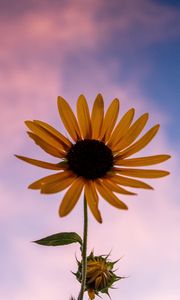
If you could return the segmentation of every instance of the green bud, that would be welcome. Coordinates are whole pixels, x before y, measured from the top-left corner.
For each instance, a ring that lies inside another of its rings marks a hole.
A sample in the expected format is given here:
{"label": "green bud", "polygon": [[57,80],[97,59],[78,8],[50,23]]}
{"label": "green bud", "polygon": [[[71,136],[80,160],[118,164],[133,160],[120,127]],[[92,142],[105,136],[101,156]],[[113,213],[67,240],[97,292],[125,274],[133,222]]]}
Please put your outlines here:
{"label": "green bud", "polygon": [[[99,295],[100,292],[109,295],[109,288],[113,288],[113,284],[117,281],[125,277],[118,277],[114,272],[114,266],[117,262],[118,261],[112,262],[108,259],[109,255],[94,256],[94,252],[91,252],[89,256],[87,258],[87,264],[86,285],[86,291],[88,291],[88,293],[90,300],[93,300],[95,297],[95,295]],[[82,277],[82,263],[78,261],[77,260],[78,268],[77,273],[73,273],[76,277],[79,282],[81,283]]]}

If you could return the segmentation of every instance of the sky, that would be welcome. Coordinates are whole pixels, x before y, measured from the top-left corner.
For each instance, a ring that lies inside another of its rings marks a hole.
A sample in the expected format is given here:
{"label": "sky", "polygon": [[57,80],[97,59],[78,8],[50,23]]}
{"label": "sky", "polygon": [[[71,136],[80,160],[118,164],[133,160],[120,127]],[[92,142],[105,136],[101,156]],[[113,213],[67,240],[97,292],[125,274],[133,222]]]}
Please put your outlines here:
{"label": "sky", "polygon": [[108,205],[101,198],[100,207],[103,218],[103,224],[98,224],[89,214],[89,228],[88,251],[93,250],[98,255],[111,252],[112,261],[122,257],[118,264],[118,275],[128,277],[116,284],[117,289],[111,291],[112,300],[179,300],[180,296],[179,274],[180,262],[180,205],[179,201],[180,163],[179,157],[180,139],[179,113],[180,105],[180,1],[156,0],[94,1],[21,0],[8,1],[0,0],[0,116],[1,136],[0,159],[0,235],[1,242],[0,251],[0,300],[52,300],[69,299],[71,295],[78,297],[79,285],[70,271],[76,271],[75,255],[80,258],[78,245],[59,247],[43,247],[30,242],[54,233],[66,231],[75,231],[82,235],[83,213],[82,198],[72,212],[65,218],[59,218],[58,209],[63,193],[47,196],[26,188],[30,183],[49,173],[45,170],[31,166],[16,159],[13,154],[18,154],[51,161],[51,159],[33,144],[26,135],[25,120],[39,119],[51,124],[65,134],[65,130],[59,118],[57,107],[57,96],[61,94],[75,108],[77,98],[82,93],[86,96],[90,109],[97,94],[102,93],[107,108],[114,97],[120,98],[121,107],[120,116],[131,107],[136,107],[136,118],[145,112],[149,112],[150,116],[147,128],[157,123],[161,124],[160,132],[148,147],[137,155],[171,154],[172,158],[158,167],[170,171],[171,175],[161,179],[148,181],[155,187],[154,191],[139,191],[136,197],[124,196],[120,198],[128,204],[129,211],[119,211]]}

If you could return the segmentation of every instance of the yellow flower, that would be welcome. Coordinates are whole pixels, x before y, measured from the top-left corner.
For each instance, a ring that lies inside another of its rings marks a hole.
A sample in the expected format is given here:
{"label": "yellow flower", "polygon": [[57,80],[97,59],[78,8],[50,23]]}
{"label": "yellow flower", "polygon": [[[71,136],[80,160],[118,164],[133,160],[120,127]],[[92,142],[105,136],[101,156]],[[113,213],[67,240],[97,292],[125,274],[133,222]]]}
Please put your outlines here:
{"label": "yellow flower", "polygon": [[46,152],[59,159],[57,163],[51,163],[17,155],[17,157],[31,164],[44,168],[59,171],[55,174],[51,175],[42,178],[32,183],[29,188],[34,189],[38,189],[44,194],[49,194],[56,193],[68,188],[64,196],[59,209],[59,215],[62,217],[70,213],[76,204],[83,190],[90,210],[98,222],[102,223],[102,218],[98,207],[99,195],[103,197],[108,203],[117,208],[122,209],[127,209],[127,206],[117,197],[115,193],[127,195],[135,195],[134,193],[125,189],[124,186],[136,188],[152,189],[151,185],[131,177],[144,178],[154,178],[166,176],[170,172],[159,170],[138,169],[133,167],[138,167],[152,165],[160,163],[171,157],[168,155],[158,155],[136,158],[128,158],[132,155],[144,148],[153,138],[159,129],[159,125],[154,126],[138,139],[148,120],[148,114],[146,113],[141,116],[133,123],[133,119],[135,111],[133,108],[126,112],[115,127],[119,111],[119,99],[114,99],[104,115],[104,102],[101,94],[98,94],[93,105],[91,116],[90,114],[87,102],[84,96],[80,95],[77,102],[77,119],[69,105],[62,97],[58,97],[58,107],[60,116],[63,123],[70,136],[70,140],[47,123],[37,120],[24,122],[30,130],[28,133],[29,137]]}

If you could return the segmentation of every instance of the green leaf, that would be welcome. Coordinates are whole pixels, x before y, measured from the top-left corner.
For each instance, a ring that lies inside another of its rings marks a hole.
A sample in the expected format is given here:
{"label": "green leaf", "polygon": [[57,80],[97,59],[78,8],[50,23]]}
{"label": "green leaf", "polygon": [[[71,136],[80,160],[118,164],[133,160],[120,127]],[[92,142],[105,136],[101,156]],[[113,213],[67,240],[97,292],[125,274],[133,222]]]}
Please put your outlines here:
{"label": "green leaf", "polygon": [[67,245],[72,243],[76,243],[77,241],[82,247],[82,240],[80,236],[75,232],[64,232],[60,233],[54,234],[36,241],[32,241],[35,243],[46,246],[58,246]]}

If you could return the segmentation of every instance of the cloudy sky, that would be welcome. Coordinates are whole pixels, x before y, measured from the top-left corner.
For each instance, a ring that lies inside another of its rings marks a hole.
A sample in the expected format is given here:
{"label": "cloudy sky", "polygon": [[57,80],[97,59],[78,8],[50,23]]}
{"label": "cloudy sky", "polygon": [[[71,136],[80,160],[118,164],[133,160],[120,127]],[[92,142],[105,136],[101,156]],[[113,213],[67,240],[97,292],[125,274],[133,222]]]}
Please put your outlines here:
{"label": "cloudy sky", "polygon": [[50,196],[40,195],[38,192],[26,189],[29,183],[47,174],[46,170],[42,170],[19,161],[13,155],[14,153],[41,159],[52,160],[39,150],[28,138],[25,131],[24,120],[31,119],[40,119],[57,127],[60,131],[65,132],[57,111],[57,96],[61,95],[68,100],[74,109],[77,97],[82,93],[87,97],[90,108],[97,93],[102,92],[106,106],[117,96],[121,102],[121,115],[132,106],[136,108],[136,117],[145,112],[149,112],[150,118],[147,128],[157,123],[161,124],[160,131],[152,143],[141,154],[152,154],[171,153],[172,159],[159,167],[170,171],[171,175],[163,179],[151,180],[151,184],[155,187],[155,191],[139,191],[138,196],[122,199],[130,206],[127,212],[117,210],[100,200],[100,207],[104,222],[100,225],[89,215],[89,252],[93,247],[96,255],[110,252],[113,260],[123,257],[118,264],[118,274],[129,277],[117,283],[117,289],[111,291],[112,300],[179,300],[180,296],[179,274],[180,262],[180,205],[179,201],[180,163],[179,159],[180,137],[180,125],[179,121],[180,99],[180,1],[156,0],[83,1],[33,0],[28,1],[18,0],[10,1],[0,0],[0,114],[1,136],[0,159],[0,232],[1,243],[0,250],[0,300],[50,300],[69,299],[70,295],[78,296],[79,286],[70,271],[76,271],[75,254],[79,257],[79,248],[75,245],[51,248],[34,245],[31,241],[60,231],[76,231],[82,235],[82,200],[67,218],[60,219],[57,212],[63,193]]}

